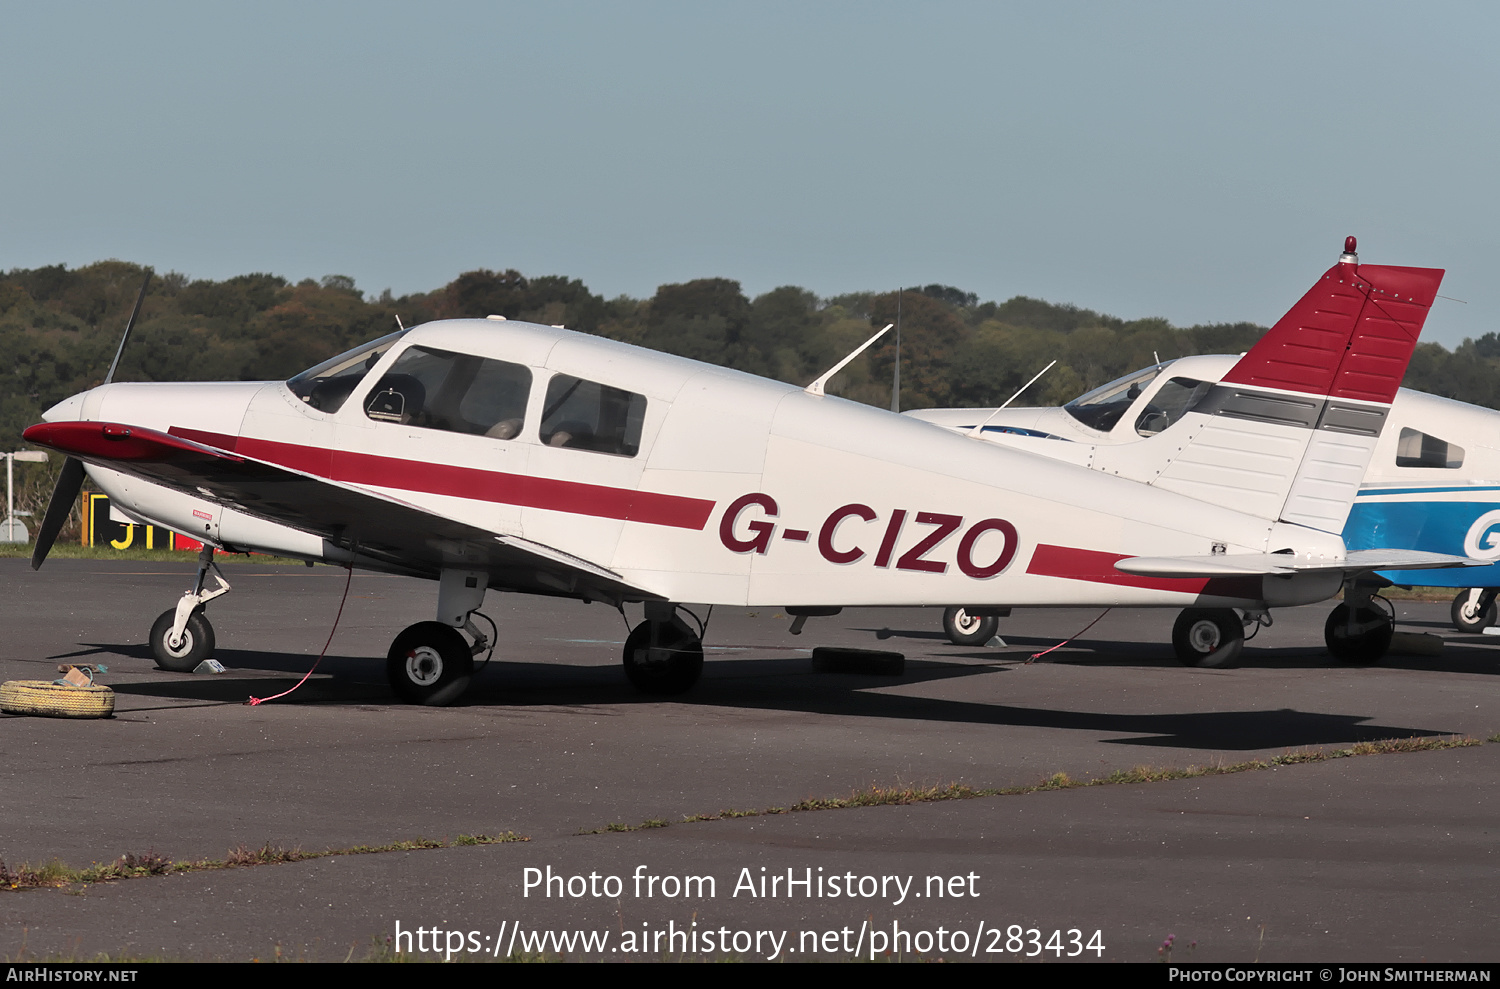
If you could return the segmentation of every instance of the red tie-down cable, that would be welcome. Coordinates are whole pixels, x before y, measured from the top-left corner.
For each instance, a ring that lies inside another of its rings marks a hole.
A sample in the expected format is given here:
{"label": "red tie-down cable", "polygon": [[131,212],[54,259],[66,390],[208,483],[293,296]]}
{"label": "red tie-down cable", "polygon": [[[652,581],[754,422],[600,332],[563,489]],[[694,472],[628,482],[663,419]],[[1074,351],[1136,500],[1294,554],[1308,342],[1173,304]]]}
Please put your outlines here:
{"label": "red tie-down cable", "polygon": [[339,623],[352,579],[352,564],[346,564],[346,584],[336,617],[325,645],[311,668],[297,684],[287,690],[272,696],[263,698],[251,697],[243,703],[248,706],[257,706],[263,703],[284,697],[296,690],[310,677],[326,654]]}
{"label": "red tie-down cable", "polygon": [[1040,658],[1055,650],[1060,648],[1086,632],[1113,609],[1107,607],[1103,612],[1076,634],[1041,652],[1031,655],[1023,665],[1030,665]]}

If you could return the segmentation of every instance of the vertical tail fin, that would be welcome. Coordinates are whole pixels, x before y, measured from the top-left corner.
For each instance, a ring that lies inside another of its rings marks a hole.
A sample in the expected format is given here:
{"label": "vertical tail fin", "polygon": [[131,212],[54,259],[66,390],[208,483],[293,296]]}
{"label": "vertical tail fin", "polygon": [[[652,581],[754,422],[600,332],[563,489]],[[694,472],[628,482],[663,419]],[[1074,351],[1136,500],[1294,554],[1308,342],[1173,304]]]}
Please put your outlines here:
{"label": "vertical tail fin", "polygon": [[1253,514],[1333,532],[1341,531],[1443,276],[1442,269],[1360,265],[1351,236],[1339,261],[1279,320],[1187,417],[1195,420],[1185,445],[1152,483]]}

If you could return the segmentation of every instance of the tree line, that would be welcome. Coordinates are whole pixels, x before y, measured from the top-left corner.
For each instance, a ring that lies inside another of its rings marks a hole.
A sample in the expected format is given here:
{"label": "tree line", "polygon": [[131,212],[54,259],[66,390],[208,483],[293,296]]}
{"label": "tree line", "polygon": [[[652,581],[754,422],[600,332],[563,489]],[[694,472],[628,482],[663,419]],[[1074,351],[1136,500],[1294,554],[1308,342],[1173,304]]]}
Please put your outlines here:
{"label": "tree line", "polygon": [[[884,324],[901,316],[901,408],[997,405],[1053,359],[1059,363],[1016,403],[1052,406],[1160,358],[1246,351],[1267,328],[1247,322],[1176,327],[1162,318],[1127,319],[1019,295],[1003,302],[987,301],[953,286],[935,284],[885,292],[855,292],[826,298],[792,285],[749,298],[732,278],[707,278],[660,286],[650,298],[603,298],[567,276],[478,269],[424,294],[366,296],[346,275],[293,281],[260,272],[218,280],[193,280],[175,271],[154,278],[116,379],[130,381],[282,379],[368,339],[428,320],[493,314],[569,328],[798,384],[812,380]],[[21,449],[21,433],[47,406],[102,381],[146,271],[141,265],[112,260],[72,269],[58,265],[0,273],[0,356],[9,364],[0,397],[0,442],[5,450]],[[1500,409],[1500,336],[1490,333],[1450,351],[1436,343],[1420,343],[1405,380],[1407,387]],[[890,334],[833,380],[828,392],[856,401],[889,408],[896,346]],[[19,471],[26,507],[44,505],[56,464]]]}

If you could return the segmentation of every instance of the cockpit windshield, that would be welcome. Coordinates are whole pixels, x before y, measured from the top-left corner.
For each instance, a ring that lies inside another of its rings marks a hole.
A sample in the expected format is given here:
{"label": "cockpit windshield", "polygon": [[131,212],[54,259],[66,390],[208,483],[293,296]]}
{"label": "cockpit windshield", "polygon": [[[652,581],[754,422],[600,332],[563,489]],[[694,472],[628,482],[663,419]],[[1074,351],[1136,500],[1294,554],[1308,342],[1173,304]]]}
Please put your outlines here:
{"label": "cockpit windshield", "polygon": [[1104,432],[1111,430],[1135,400],[1165,367],[1163,363],[1131,373],[1101,386],[1071,401],[1064,406],[1065,410],[1085,426]]}
{"label": "cockpit windshield", "polygon": [[286,382],[293,393],[313,408],[330,414],[338,411],[344,402],[363,378],[378,362],[383,355],[405,334],[406,330],[399,330],[339,355],[298,374]]}

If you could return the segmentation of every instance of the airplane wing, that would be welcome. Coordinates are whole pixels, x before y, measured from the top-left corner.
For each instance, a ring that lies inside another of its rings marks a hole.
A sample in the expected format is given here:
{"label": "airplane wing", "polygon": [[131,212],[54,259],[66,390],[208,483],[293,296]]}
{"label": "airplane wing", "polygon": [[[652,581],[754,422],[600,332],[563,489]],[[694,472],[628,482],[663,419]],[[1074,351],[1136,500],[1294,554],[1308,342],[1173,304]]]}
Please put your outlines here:
{"label": "airplane wing", "polygon": [[1395,549],[1373,549],[1349,552],[1343,560],[1325,561],[1300,560],[1285,554],[1242,554],[1168,558],[1164,557],[1138,557],[1122,559],[1114,563],[1116,570],[1133,575],[1157,577],[1215,577],[1289,574],[1322,571],[1337,571],[1347,575],[1379,570],[1416,570],[1488,565],[1493,562],[1427,552]]}
{"label": "airplane wing", "polygon": [[491,587],[612,602],[660,597],[626,582],[620,575],[600,565],[516,535],[497,533],[439,515],[401,500],[147,428],[100,422],[58,422],[33,425],[23,434],[29,442],[51,447],[79,460],[177,490],[265,520],[320,536],[332,545],[354,554],[360,565],[395,573],[435,578],[444,567],[487,571]]}

